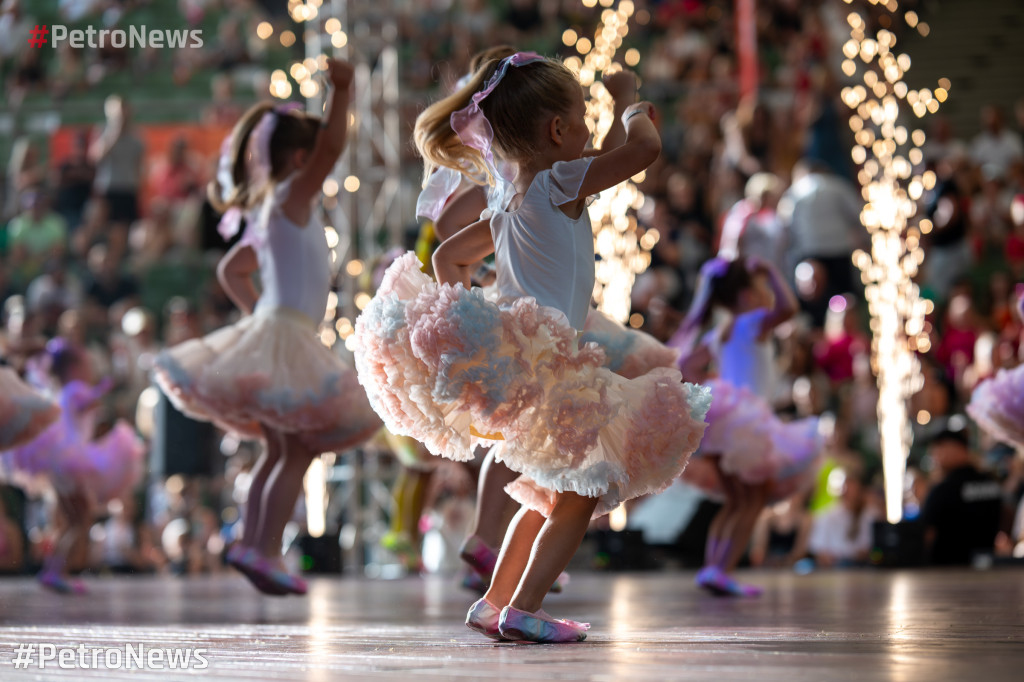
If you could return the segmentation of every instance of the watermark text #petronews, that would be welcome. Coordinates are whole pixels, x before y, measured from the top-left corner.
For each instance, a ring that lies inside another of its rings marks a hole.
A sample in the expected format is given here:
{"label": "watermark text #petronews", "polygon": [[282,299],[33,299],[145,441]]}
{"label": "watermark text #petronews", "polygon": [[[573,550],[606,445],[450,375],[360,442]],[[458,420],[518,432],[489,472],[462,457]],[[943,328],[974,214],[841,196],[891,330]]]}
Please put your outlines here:
{"label": "watermark text #petronews", "polygon": [[30,31],[29,46],[39,48],[48,42],[54,48],[65,42],[72,48],[102,48],[111,47],[119,49],[127,47],[134,48],[201,48],[204,44],[201,29],[185,30],[152,29],[145,25],[131,26],[126,29],[98,29],[91,25],[83,29],[70,29],[66,26],[54,24],[49,26],[37,26]]}
{"label": "watermark text #petronews", "polygon": [[58,645],[51,643],[21,643],[16,648],[15,654],[11,660],[15,669],[64,669],[97,670],[125,669],[164,670],[205,669],[209,667],[208,648],[162,648],[148,647],[143,644],[126,644],[122,647],[94,647],[83,644],[73,645]]}

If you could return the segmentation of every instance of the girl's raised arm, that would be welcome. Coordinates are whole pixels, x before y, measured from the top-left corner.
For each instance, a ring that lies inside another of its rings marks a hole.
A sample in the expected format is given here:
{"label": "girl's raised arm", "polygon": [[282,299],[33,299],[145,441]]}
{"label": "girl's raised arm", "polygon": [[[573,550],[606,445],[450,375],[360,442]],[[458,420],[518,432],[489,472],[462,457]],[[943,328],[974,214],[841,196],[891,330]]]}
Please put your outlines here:
{"label": "girl's raised arm", "polygon": [[346,61],[330,59],[327,64],[333,91],[328,110],[307,162],[300,169],[289,190],[288,196],[283,203],[285,215],[300,214],[308,210],[309,202],[322,191],[323,182],[331,172],[345,148],[348,128],[348,111],[351,95],[350,90],[354,74],[353,66]]}
{"label": "girl's raised arm", "polygon": [[626,131],[625,141],[619,146],[595,157],[590,166],[579,190],[579,197],[585,197],[599,193],[628,179],[644,170],[656,161],[661,151],[661,141],[660,136],[651,118],[654,111],[653,105],[648,102],[639,102],[628,107],[622,117]]}
{"label": "girl's raised arm", "polygon": [[258,299],[258,294],[252,279],[252,275],[259,270],[258,260],[254,248],[241,242],[234,245],[218,264],[217,271],[218,280],[230,300],[240,309],[247,314],[251,314]]}
{"label": "girl's raised arm", "polygon": [[799,311],[799,305],[794,294],[777,269],[767,262],[757,257],[753,257],[748,260],[750,270],[755,273],[760,272],[766,275],[774,296],[774,308],[762,319],[760,334],[762,338],[767,336],[779,325],[793,317]]}

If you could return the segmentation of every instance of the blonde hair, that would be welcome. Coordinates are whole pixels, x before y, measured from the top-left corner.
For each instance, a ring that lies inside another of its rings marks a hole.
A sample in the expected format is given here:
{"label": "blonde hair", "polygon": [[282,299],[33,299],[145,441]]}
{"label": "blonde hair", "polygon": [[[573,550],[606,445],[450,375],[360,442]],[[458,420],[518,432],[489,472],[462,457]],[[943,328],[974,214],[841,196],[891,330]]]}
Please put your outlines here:
{"label": "blonde hair", "polygon": [[[511,67],[494,90],[479,103],[494,133],[493,148],[496,155],[510,162],[520,162],[536,152],[542,124],[547,117],[568,112],[573,100],[573,88],[580,87],[575,75],[562,62],[547,59]],[[473,95],[482,89],[501,65],[501,59],[491,59],[484,62],[464,87],[430,106],[417,117],[413,138],[417,149],[424,160],[424,181],[440,166],[461,172],[472,179],[484,176],[488,185],[496,182],[481,152],[463,144],[450,123],[451,114],[469,105]]]}
{"label": "blonde hair", "polygon": [[[247,170],[248,143],[254,129],[261,119],[276,106],[273,102],[260,102],[246,111],[236,124],[231,132],[228,155],[231,160],[231,176],[233,187],[222,187],[216,178],[207,185],[207,195],[213,207],[221,213],[233,207],[251,209],[265,194],[266,187],[255,188],[250,185]],[[287,165],[288,153],[300,149],[312,150],[321,118],[301,112],[291,111],[280,114],[270,138],[270,176],[272,180],[279,180]]]}

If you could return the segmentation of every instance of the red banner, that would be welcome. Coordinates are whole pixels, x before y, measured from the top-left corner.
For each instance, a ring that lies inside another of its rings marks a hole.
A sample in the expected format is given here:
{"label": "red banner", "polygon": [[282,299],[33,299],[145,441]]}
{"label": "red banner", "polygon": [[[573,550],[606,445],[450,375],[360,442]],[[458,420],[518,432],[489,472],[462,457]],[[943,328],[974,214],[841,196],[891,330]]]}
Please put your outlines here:
{"label": "red banner", "polygon": [[736,0],[736,23],[740,97],[745,97],[756,93],[758,87],[759,73],[757,43],[756,10],[756,0]]}

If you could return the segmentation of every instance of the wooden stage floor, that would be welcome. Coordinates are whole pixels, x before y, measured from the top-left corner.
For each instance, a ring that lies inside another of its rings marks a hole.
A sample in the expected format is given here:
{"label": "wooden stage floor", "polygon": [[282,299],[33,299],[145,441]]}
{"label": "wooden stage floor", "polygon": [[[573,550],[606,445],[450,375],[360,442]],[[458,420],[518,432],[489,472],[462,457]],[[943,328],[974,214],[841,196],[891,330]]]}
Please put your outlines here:
{"label": "wooden stage floor", "polygon": [[[308,598],[279,599],[256,596],[242,578],[232,575],[187,580],[172,578],[94,578],[89,596],[62,597],[42,591],[31,579],[0,579],[0,680],[310,680],[591,680],[629,682],[681,680],[818,682],[835,680],[1024,681],[1024,570],[1004,569],[985,572],[839,572],[797,576],[778,572],[746,575],[767,588],[762,599],[742,601],[716,599],[693,588],[692,573],[611,574],[574,575],[566,594],[551,597],[545,607],[553,614],[593,623],[587,642],[564,645],[495,644],[465,628],[461,621],[473,597],[443,578],[372,581],[336,578],[314,578]],[[128,643],[135,648],[197,648],[209,665],[203,669],[170,670],[169,659],[156,658],[151,669],[104,669],[107,647],[117,650],[114,665]],[[77,669],[58,669],[60,647],[80,647],[84,660],[73,659]],[[13,659],[20,646],[27,669],[14,670]],[[42,649],[53,657],[42,670],[38,666]],[[96,668],[88,657],[94,648],[99,652]],[[23,654],[26,644],[35,644],[32,654]]]}

